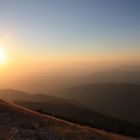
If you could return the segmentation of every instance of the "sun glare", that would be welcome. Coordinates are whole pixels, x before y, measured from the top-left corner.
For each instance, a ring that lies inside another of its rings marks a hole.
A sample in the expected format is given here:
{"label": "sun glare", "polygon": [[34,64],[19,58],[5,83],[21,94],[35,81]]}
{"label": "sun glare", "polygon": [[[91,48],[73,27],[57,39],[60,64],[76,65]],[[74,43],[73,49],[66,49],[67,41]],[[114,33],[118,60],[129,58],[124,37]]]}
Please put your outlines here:
{"label": "sun glare", "polygon": [[3,63],[5,60],[5,53],[4,48],[1,48],[0,46],[0,63]]}

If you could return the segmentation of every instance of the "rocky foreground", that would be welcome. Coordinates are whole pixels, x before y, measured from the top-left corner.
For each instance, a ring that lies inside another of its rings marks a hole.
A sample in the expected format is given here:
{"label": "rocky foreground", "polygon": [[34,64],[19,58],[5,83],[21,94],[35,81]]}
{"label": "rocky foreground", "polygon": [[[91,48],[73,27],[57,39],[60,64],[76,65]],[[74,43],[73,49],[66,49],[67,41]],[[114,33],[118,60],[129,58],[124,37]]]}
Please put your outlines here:
{"label": "rocky foreground", "polygon": [[67,122],[62,120],[45,115],[43,115],[25,108],[17,105],[0,100],[0,140],[135,140],[134,138],[130,138],[123,136],[118,135],[102,131],[102,130],[93,129],[88,127],[85,127]]}

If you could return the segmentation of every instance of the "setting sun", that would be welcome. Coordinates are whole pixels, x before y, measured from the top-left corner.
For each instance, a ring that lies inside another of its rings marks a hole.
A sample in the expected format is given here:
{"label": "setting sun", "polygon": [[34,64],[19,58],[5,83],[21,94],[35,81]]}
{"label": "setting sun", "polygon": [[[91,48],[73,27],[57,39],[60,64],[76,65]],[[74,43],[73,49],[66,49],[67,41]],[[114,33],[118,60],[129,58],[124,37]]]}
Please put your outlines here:
{"label": "setting sun", "polygon": [[5,53],[4,48],[0,48],[0,63],[3,63],[5,60]]}

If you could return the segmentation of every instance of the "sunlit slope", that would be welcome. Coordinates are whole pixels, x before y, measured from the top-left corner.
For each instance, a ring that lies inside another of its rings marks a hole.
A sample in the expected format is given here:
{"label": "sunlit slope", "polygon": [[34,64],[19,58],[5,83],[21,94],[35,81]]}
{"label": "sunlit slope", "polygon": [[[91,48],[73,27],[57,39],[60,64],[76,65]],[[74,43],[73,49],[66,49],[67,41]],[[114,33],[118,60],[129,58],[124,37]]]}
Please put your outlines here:
{"label": "sunlit slope", "polygon": [[33,139],[42,140],[59,140],[63,139],[68,140],[91,140],[95,139],[105,140],[109,139],[120,140],[131,140],[131,138],[124,137],[101,131],[95,129],[87,128],[89,127],[84,127],[66,122],[46,115],[42,115],[22,107],[14,104],[8,103],[2,100],[0,100],[0,138],[1,140],[6,139],[6,140],[10,139],[19,140],[23,140],[27,139],[29,140]]}
{"label": "sunlit slope", "polygon": [[53,116],[75,123],[87,126],[91,126],[90,127],[104,130],[108,132],[112,132],[123,135],[130,136],[140,136],[140,127],[139,127],[135,124],[109,116],[93,111],[93,110],[86,107],[66,102],[61,102],[61,100],[56,102],[51,101],[50,103],[46,98],[46,101],[20,101],[22,100],[15,101],[13,102],[19,105],[21,105],[25,107],[41,113]]}
{"label": "sunlit slope", "polygon": [[82,105],[77,102],[72,101],[74,100],[69,100],[53,96],[46,95],[42,94],[30,94],[20,91],[16,90],[12,90],[8,89],[9,90],[4,89],[6,90],[0,90],[0,98],[1,98],[7,101],[14,101],[14,103],[18,104],[33,110],[36,111],[43,112],[41,113],[52,115],[50,116],[55,116],[65,120],[83,125],[87,125],[91,127],[105,130],[109,132],[113,132],[119,134],[130,136],[140,136],[140,128],[138,127],[134,124],[132,124],[126,121],[120,120],[116,118],[105,115],[102,113],[98,113],[98,112],[88,108],[83,105]]}

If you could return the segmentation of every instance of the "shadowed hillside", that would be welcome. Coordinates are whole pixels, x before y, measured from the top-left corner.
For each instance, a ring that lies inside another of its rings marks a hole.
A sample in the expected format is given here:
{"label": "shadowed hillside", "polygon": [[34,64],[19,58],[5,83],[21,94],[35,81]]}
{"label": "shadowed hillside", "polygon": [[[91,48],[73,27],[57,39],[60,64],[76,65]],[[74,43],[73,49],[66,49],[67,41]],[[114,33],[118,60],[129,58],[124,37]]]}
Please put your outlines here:
{"label": "shadowed hillside", "polygon": [[79,86],[68,89],[62,92],[61,91],[61,96],[62,96],[66,98],[73,99],[80,102],[85,104],[98,112],[104,113],[109,115],[117,117],[123,119],[133,122],[140,122],[140,112],[138,109],[138,108],[140,105],[140,87],[139,85],[129,84],[116,84],[111,83],[109,84],[92,84]]}
{"label": "shadowed hillside", "polygon": [[95,129],[87,128],[89,127],[84,127],[70,123],[45,115],[40,114],[27,109],[14,104],[8,103],[4,101],[0,100],[0,139],[3,140],[23,140],[27,139],[30,140],[34,139],[39,140],[63,140],[61,139],[70,140],[91,140],[96,139],[105,140],[109,139],[118,140],[131,140],[133,139],[129,138],[104,132],[105,131],[100,131]]}
{"label": "shadowed hillside", "polygon": [[14,103],[18,104],[33,110],[36,111],[46,114],[47,114],[61,118],[71,122],[77,123],[82,125],[86,125],[90,126],[94,128],[103,129],[110,132],[113,132],[125,135],[134,136],[138,136],[139,134],[140,128],[133,124],[126,122],[128,121],[123,121],[109,116],[98,113],[87,107],[71,100],[46,95],[42,94],[31,94],[25,93],[21,91],[13,90],[0,90],[0,97],[8,101],[12,101],[15,100]]}
{"label": "shadowed hillside", "polygon": [[59,97],[47,95],[45,94],[39,94],[41,93],[35,94],[30,94],[19,90],[7,89],[0,89],[0,98],[7,101],[11,102],[17,100],[33,101],[37,101],[40,102],[38,101],[44,102],[44,101],[56,103],[58,102],[60,103],[61,101],[62,105],[64,103],[71,103],[81,105],[80,103],[70,99],[65,99],[64,97],[64,99]]}
{"label": "shadowed hillside", "polygon": [[75,104],[56,102],[43,102],[21,101],[15,101],[14,103],[18,104],[38,112],[45,114],[49,114],[49,115],[58,117],[71,122],[96,128],[105,130],[109,132],[113,132],[119,134],[130,136],[140,136],[140,127],[134,124],[132,124],[126,121],[121,120],[108,116],[101,114],[98,113],[88,108],[81,106],[75,105]]}

